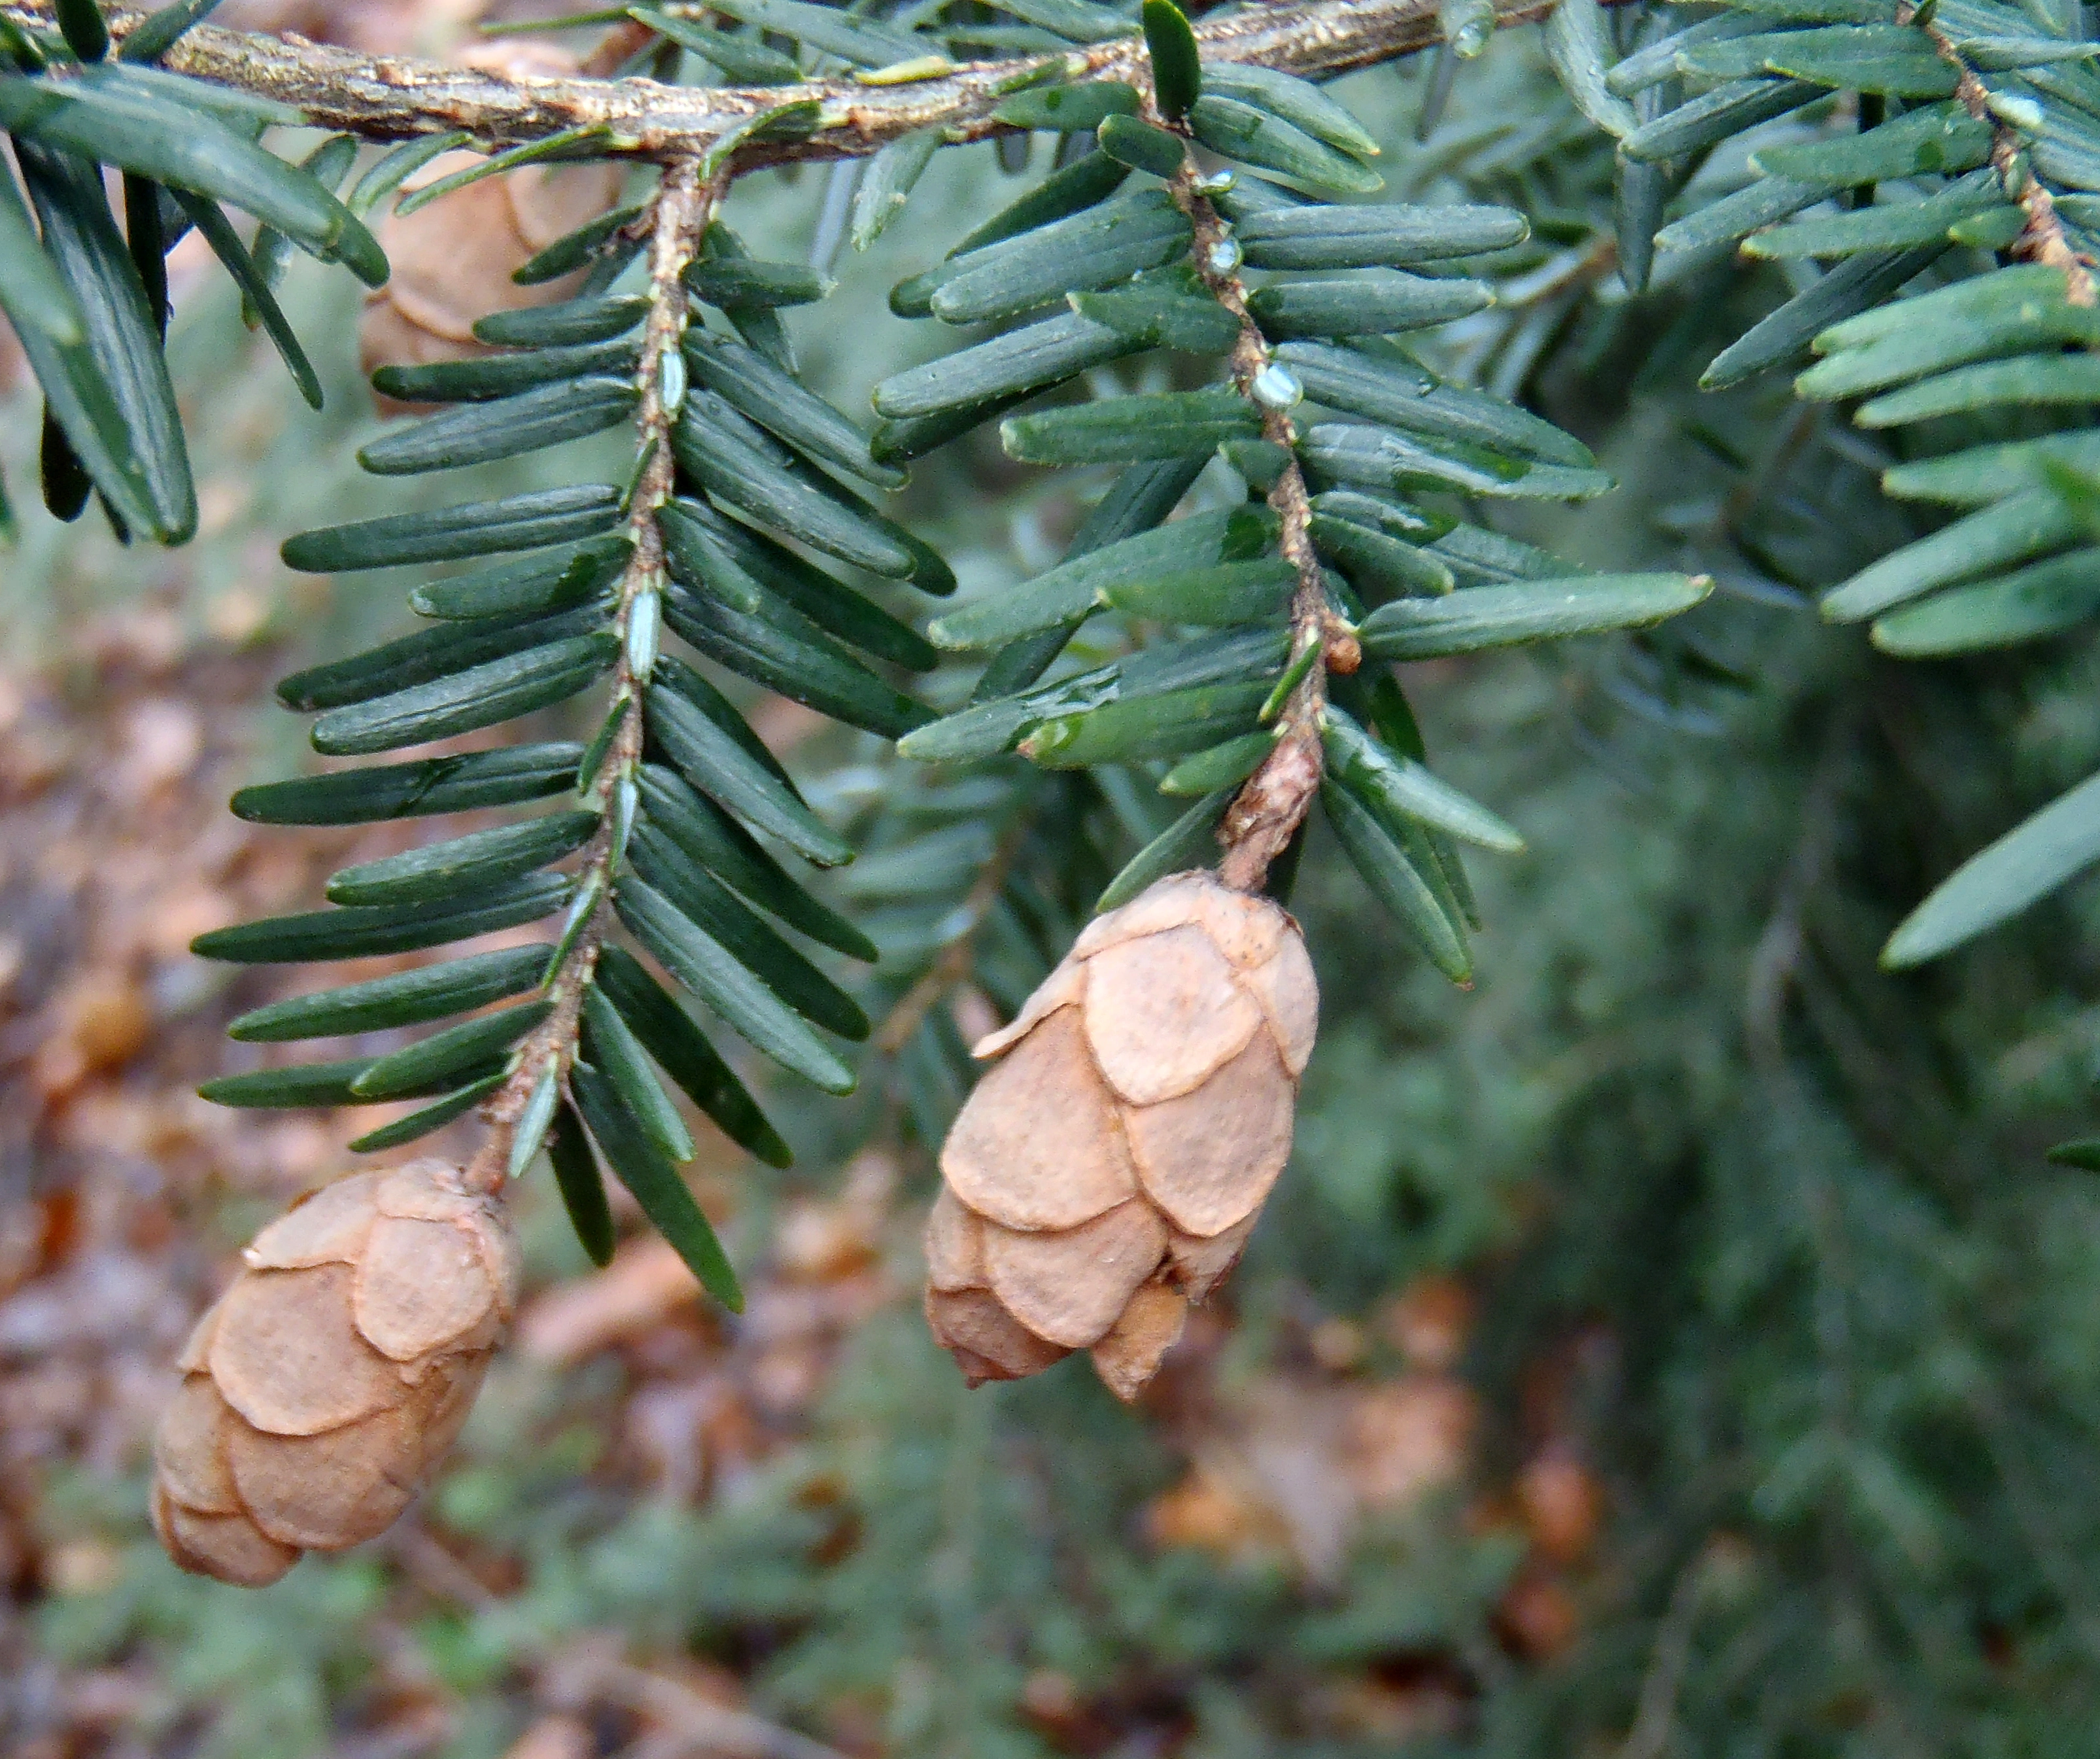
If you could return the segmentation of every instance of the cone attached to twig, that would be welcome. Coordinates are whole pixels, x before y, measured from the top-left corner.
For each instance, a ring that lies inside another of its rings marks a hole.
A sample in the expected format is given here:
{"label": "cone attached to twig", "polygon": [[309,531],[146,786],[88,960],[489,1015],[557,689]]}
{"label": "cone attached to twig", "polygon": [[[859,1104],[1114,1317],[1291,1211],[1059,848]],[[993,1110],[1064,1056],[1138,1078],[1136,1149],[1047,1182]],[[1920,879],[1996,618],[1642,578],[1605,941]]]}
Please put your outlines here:
{"label": "cone attached to twig", "polygon": [[1207,872],[1171,876],[1089,925],[1009,1025],[977,1043],[973,1055],[999,1059],[977,1085],[952,1127],[940,1157],[944,1183],[927,1226],[928,1321],[972,1384],[1030,1375],[1083,1347],[1118,1397],[1134,1398],[1180,1333],[1189,1304],[1200,1301],[1233,1266],[1289,1153],[1299,1081],[1313,1046],[1317,987],[1297,923],[1273,901],[1228,889]]}
{"label": "cone attached to twig", "polygon": [[155,1435],[152,1517],[165,1548],[182,1568],[243,1585],[262,1586],[281,1576],[305,1550],[336,1550],[375,1536],[393,1522],[456,1438],[515,1306],[520,1275],[515,1237],[501,1205],[465,1186],[458,1167],[425,1159],[392,1170],[356,1173],[321,1188],[263,1230],[245,1251],[245,1269],[193,1331],[178,1361],[184,1377]]}

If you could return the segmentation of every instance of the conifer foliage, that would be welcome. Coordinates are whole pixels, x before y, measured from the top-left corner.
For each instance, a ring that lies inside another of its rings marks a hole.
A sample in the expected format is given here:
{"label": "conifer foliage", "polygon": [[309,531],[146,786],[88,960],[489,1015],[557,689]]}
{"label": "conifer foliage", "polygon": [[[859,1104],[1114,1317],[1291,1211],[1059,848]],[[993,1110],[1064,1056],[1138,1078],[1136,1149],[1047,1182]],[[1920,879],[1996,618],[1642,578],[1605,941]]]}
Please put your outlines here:
{"label": "conifer foliage", "polygon": [[[1583,441],[1515,400],[1561,341],[1556,289],[1615,276],[1621,312],[1765,261],[1789,274],[1789,294],[1739,327],[1696,377],[1714,392],[1785,370],[1806,404],[1842,400],[1888,497],[1948,510],[1946,524],[1890,543],[1824,593],[1822,610],[1899,656],[1961,654],[2060,633],[2100,608],[2093,236],[2100,223],[2100,83],[2076,10],[1950,0],[1741,0],[1688,9],[1561,0],[1543,29],[1569,108],[1480,173],[1503,200],[1424,203],[1386,188],[1376,139],[1317,82],[1239,53],[1234,15],[1060,0],[857,10],[785,0],[628,8],[628,71],[712,70],[739,99],[707,141],[667,150],[588,122],[507,143],[434,126],[364,163],[355,130],[291,165],[259,143],[299,109],[160,66],[207,8],[183,0],[113,38],[94,0],[63,0],[49,26],[0,20],[0,111],[28,200],[0,176],[0,298],[46,395],[43,499],[63,519],[96,497],[121,535],[173,544],[195,531],[196,500],[163,356],[165,250],[194,227],[312,400],[320,382],[273,294],[293,246],[380,285],[386,263],[364,215],[549,161],[634,161],[633,197],[538,253],[518,281],[582,275],[574,298],[485,316],[474,358],[381,369],[376,389],[431,412],[388,428],[360,455],[377,477],[436,475],[614,431],[632,441],[624,475],[364,519],[288,537],[284,560],[315,575],[411,568],[417,633],[283,680],[319,754],[353,764],[244,789],[233,810],[260,823],[344,825],[516,807],[507,820],[337,873],[320,908],[207,934],[197,952],[239,963],[307,963],[446,947],[536,923],[545,936],[270,1005],[236,1022],[236,1037],[278,1042],[427,1025],[400,1050],[219,1079],[206,1096],[247,1107],[428,1100],[349,1146],[388,1151],[474,1110],[488,1127],[463,1188],[492,1194],[546,1156],[580,1240],[600,1262],[611,1250],[608,1169],[717,1299],[739,1306],[737,1275],[679,1171],[696,1146],[673,1090],[759,1160],[788,1157],[722,1036],[832,1094],[878,1068],[929,1143],[944,1135],[972,1077],[945,996],[968,978],[1012,1014],[1100,912],[1129,906],[1171,875],[1215,865],[1225,888],[1287,900],[1314,805],[1341,855],[1438,971],[1469,983],[1478,918],[1460,849],[1518,851],[1517,831],[1430,766],[1406,685],[1412,664],[1623,630],[1635,667],[1734,682],[1697,639],[1661,627],[1709,595],[1706,572],[1601,572],[1515,534],[1543,506],[1560,533],[1609,515],[1613,480]],[[863,250],[893,223],[939,152],[1039,132],[1057,139],[1056,168],[889,292],[889,310],[939,341],[875,388],[871,427],[805,385],[780,312],[826,297],[821,269],[753,256],[735,228],[738,177],[785,157],[864,157],[845,232]],[[1105,483],[1061,558],[1015,586],[968,595],[928,537],[884,509],[913,463],[986,429],[1012,461]],[[1891,966],[1933,958],[2008,917],[2100,856],[2100,779],[2083,784],[1960,868],[1888,941]],[[859,848],[790,776],[722,686],[733,677],[894,747],[890,797]],[[999,58],[946,115],[838,139],[842,90],[899,93]],[[1615,211],[1594,238],[1538,166],[1552,156],[1608,155]],[[1449,7],[1423,126],[1494,18]],[[1522,289],[1502,271],[1541,236],[1576,244]],[[503,150],[403,195],[439,152],[474,143]],[[565,705],[585,737],[527,740],[512,723]],[[878,952],[871,919],[902,901],[913,926]],[[1348,6],[1299,7],[1310,34],[1350,28]],[[1485,374],[1428,344],[1485,337]],[[95,167],[121,172],[121,230]],[[471,752],[402,755],[468,733]],[[836,961],[879,967],[856,994]]]}

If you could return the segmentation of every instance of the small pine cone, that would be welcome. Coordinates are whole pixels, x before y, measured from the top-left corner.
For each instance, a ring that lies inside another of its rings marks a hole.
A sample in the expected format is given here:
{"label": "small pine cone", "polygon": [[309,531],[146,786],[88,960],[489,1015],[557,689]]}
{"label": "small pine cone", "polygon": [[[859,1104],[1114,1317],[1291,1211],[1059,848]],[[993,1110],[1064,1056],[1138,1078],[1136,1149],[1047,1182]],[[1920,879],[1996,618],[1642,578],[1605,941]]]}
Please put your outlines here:
{"label": "small pine cone", "polygon": [[152,1517],[164,1547],[182,1568],[249,1587],[276,1581],[306,1549],[336,1550],[375,1536],[393,1522],[456,1438],[515,1305],[520,1275],[516,1242],[507,1214],[492,1198],[466,1189],[456,1165],[422,1159],[393,1170],[355,1173],[320,1189],[263,1230],[244,1253],[245,1269],[193,1330],[178,1360],[184,1377],[155,1435]]}
{"label": "small pine cone", "polygon": [[951,1129],[940,1157],[944,1183],[926,1228],[929,1324],[973,1384],[1031,1375],[1082,1347],[1118,1397],[1133,1399],[1180,1334],[1186,1311],[1231,1270],[1289,1153],[1298,1084],[1314,1042],[1317,998],[1314,978],[1296,922],[1274,903],[1228,889],[1207,872],[1171,876],[1088,926],[1010,1024],[975,1045],[977,1058],[1001,1058],[977,1085]]}

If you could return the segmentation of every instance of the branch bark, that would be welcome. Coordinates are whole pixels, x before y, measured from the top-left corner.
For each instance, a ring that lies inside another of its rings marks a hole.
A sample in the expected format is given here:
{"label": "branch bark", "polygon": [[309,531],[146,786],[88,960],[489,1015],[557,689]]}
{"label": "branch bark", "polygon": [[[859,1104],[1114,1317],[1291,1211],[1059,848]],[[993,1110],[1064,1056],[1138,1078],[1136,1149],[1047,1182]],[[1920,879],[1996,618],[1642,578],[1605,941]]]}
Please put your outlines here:
{"label": "branch bark", "polygon": [[[1272,351],[1249,312],[1236,250],[1228,244],[1229,229],[1185,158],[1172,186],[1175,197],[1193,222],[1193,262],[1215,298],[1238,320],[1242,330],[1229,360],[1233,382],[1260,415],[1264,438],[1289,458],[1267,499],[1279,519],[1279,551],[1297,572],[1290,604],[1291,639],[1286,674],[1303,663],[1297,682],[1276,718],[1277,743],[1229,807],[1216,835],[1224,852],[1219,870],[1222,883],[1240,891],[1255,892],[1302,823],[1317,791],[1325,764],[1321,730],[1329,672],[1353,673],[1361,661],[1354,635],[1334,624],[1322,572],[1309,535],[1309,493],[1295,453],[1298,429],[1286,407],[1269,405],[1256,395],[1256,381],[1271,362]],[[1147,115],[1157,123],[1162,120],[1148,102]]]}
{"label": "branch bark", "polygon": [[[990,117],[1005,83],[1052,59],[1040,55],[969,64],[942,77],[886,86],[832,78],[764,89],[675,87],[646,79],[513,78],[421,58],[370,56],[287,35],[257,36],[202,24],[188,32],[163,59],[167,69],[295,105],[318,125],[379,141],[463,129],[490,150],[526,144],[582,126],[607,128],[620,154],[668,162],[701,157],[721,135],[748,117],[792,100],[816,99],[824,106],[822,126],[805,141],[758,144],[739,154],[739,169],[779,161],[863,157],[907,132],[938,125],[962,143],[1006,131]],[[1436,0],[1310,0],[1310,3],[1255,6],[1207,16],[1195,27],[1204,59],[1323,77],[1384,61],[1437,44]],[[1144,71],[1141,37],[1070,50],[1064,56],[1071,78],[1128,78]],[[1499,23],[1535,22],[1552,11],[1553,0],[1497,0]],[[0,13],[20,23],[51,25],[50,0],[0,0]],[[147,15],[139,9],[116,6],[109,10],[112,33],[121,38]]]}
{"label": "branch bark", "polygon": [[[2056,267],[2065,276],[2068,303],[2092,307],[2096,303],[2096,283],[2088,263],[2071,245],[2052,197],[2026,161],[2021,134],[1990,108],[1990,92],[1962,53],[1957,37],[1934,21],[1921,25],[1941,58],[1956,69],[1958,81],[1955,96],[1970,116],[1992,129],[1991,163],[2005,194],[2019,206],[2026,219],[2023,232],[2011,247],[2011,254]],[[1917,23],[1921,7],[1902,0],[1896,14],[1899,24]]]}
{"label": "branch bark", "polygon": [[612,919],[612,885],[624,855],[619,793],[624,786],[631,802],[644,746],[643,696],[654,653],[654,623],[646,658],[638,659],[633,631],[638,600],[662,590],[664,547],[658,515],[676,486],[671,435],[677,409],[665,402],[665,360],[677,354],[688,323],[689,297],[682,277],[727,186],[726,170],[704,178],[698,161],[689,158],[667,169],[647,219],[651,245],[650,304],[636,373],[640,399],[634,421],[642,462],[625,527],[633,550],[620,580],[615,626],[623,646],[611,679],[611,701],[619,723],[596,776],[578,778],[602,818],[576,875],[581,921],[564,934],[565,952],[545,986],[554,1010],[522,1045],[507,1081],[480,1109],[492,1130],[465,1173],[470,1189],[495,1191],[503,1184],[518,1124],[544,1076],[562,1081],[576,1059],[583,1003]]}

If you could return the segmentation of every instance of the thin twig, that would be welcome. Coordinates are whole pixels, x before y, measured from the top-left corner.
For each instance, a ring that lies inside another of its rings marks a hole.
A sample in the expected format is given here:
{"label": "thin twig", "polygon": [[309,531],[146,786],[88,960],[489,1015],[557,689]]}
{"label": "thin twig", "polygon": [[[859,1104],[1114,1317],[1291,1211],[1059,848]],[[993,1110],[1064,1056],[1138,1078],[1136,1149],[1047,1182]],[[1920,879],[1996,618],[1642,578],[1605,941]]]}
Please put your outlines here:
{"label": "thin twig", "polygon": [[[1957,40],[1935,22],[1928,20],[1921,27],[1942,58],[1957,71],[1957,97],[1970,117],[1990,127],[1993,135],[1989,159],[2004,192],[2023,210],[2026,223],[2010,247],[2011,254],[2056,267],[2065,276],[2068,303],[2091,307],[2096,302],[2095,282],[2088,263],[2071,246],[2051,196],[2025,160],[2019,132],[1990,108],[1990,91],[1960,53]],[[1899,24],[1913,23],[1919,8],[1907,0],[1901,0],[1895,15]]]}
{"label": "thin twig", "polygon": [[535,1089],[550,1069],[559,1081],[574,1058],[582,1005],[610,921],[612,882],[620,851],[615,846],[616,802],[622,781],[631,783],[641,759],[644,735],[642,692],[627,633],[637,599],[662,590],[664,555],[658,511],[673,493],[676,470],[670,437],[674,416],[664,403],[664,360],[680,348],[688,319],[688,299],[682,277],[727,183],[728,166],[704,179],[698,161],[685,160],[666,169],[651,211],[651,302],[636,374],[640,398],[636,418],[638,443],[645,461],[629,506],[625,533],[633,547],[620,579],[615,623],[621,646],[612,677],[611,701],[621,718],[602,763],[602,785],[591,784],[603,803],[600,826],[588,844],[576,878],[589,916],[570,939],[567,951],[545,990],[554,1010],[526,1040],[507,1080],[481,1110],[491,1129],[465,1175],[470,1187],[494,1191],[503,1182],[515,1126]]}
{"label": "thin twig", "polygon": [[[990,116],[1010,82],[1060,58],[1036,55],[970,64],[941,77],[889,86],[831,78],[767,88],[696,88],[648,80],[510,77],[416,57],[369,55],[286,34],[280,38],[201,25],[193,28],[163,58],[166,68],[293,104],[318,125],[382,140],[463,129],[489,149],[525,144],[581,126],[604,129],[611,152],[668,162],[700,156],[737,123],[787,103],[814,99],[823,104],[822,125],[807,139],[756,144],[739,156],[740,169],[775,161],[864,157],[914,130],[939,126],[960,142],[1008,131]],[[1255,7],[1204,18],[1196,27],[1203,59],[1211,64],[1255,64],[1306,75],[1330,75],[1416,51],[1439,42],[1436,0],[1312,0],[1312,3]],[[1143,41],[1134,38],[1070,50],[1061,56],[1070,78],[1140,79],[1145,66]],[[1536,21],[1550,13],[1554,0],[1502,0],[1497,19],[1504,24]],[[0,13],[18,23],[50,27],[51,0],[9,0]],[[143,10],[112,6],[110,28],[120,40],[146,16]]]}
{"label": "thin twig", "polygon": [[1686,1564],[1678,1578],[1661,1621],[1638,1698],[1635,1721],[1619,1750],[1618,1759],[1664,1759],[1673,1744],[1679,1691],[1689,1659],[1710,1562],[1709,1553],[1702,1549]]}
{"label": "thin twig", "polygon": [[1309,533],[1310,498],[1295,451],[1298,432],[1286,407],[1255,395],[1257,378],[1271,365],[1271,349],[1249,312],[1229,229],[1186,158],[1172,181],[1172,195],[1193,223],[1193,265],[1211,293],[1237,319],[1241,329],[1228,362],[1233,382],[1258,411],[1264,440],[1282,449],[1286,462],[1267,499],[1279,520],[1279,548],[1296,572],[1290,603],[1290,664],[1317,646],[1321,656],[1308,666],[1277,717],[1277,743],[1228,809],[1217,834],[1224,851],[1219,873],[1225,885],[1243,891],[1255,891],[1302,822],[1320,784],[1323,766],[1321,723],[1326,701],[1326,674],[1355,672],[1361,659],[1354,634],[1333,614]]}

